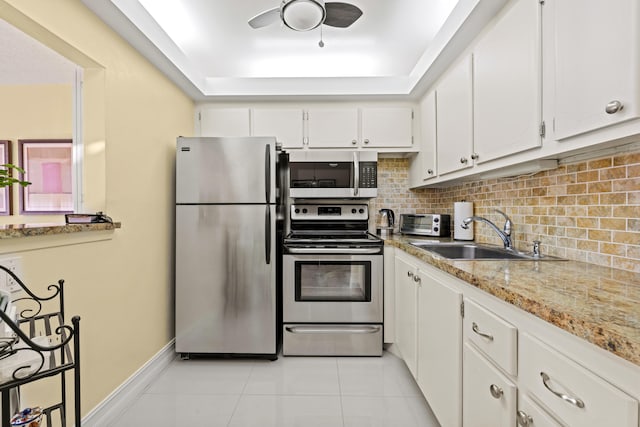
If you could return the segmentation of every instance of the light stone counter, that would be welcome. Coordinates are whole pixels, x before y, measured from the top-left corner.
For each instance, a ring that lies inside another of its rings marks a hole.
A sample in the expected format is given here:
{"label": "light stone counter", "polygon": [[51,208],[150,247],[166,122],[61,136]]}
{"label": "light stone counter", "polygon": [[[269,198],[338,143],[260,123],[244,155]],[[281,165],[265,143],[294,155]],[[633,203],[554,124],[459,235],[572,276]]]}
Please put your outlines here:
{"label": "light stone counter", "polygon": [[102,231],[113,230],[122,227],[119,221],[114,223],[100,223],[78,224],[59,224],[55,223],[47,224],[9,224],[0,226],[0,239],[8,239],[21,238],[33,236],[43,236],[93,231]]}
{"label": "light stone counter", "polygon": [[414,236],[391,235],[384,237],[385,244],[396,247],[486,292],[623,358],[640,366],[640,274],[574,261],[532,261],[528,260],[472,261],[449,260],[409,244],[409,241],[420,240]]}

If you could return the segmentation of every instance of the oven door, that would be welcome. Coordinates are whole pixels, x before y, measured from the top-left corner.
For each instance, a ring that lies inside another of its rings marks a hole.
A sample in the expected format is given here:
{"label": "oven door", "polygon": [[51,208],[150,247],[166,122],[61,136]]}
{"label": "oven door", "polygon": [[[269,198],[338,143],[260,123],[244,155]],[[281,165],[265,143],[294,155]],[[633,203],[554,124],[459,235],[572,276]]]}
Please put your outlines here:
{"label": "oven door", "polygon": [[298,255],[288,254],[283,256],[283,322],[314,323],[352,323],[357,322],[383,323],[383,258],[382,254],[370,255],[342,254],[330,255],[316,254]]}

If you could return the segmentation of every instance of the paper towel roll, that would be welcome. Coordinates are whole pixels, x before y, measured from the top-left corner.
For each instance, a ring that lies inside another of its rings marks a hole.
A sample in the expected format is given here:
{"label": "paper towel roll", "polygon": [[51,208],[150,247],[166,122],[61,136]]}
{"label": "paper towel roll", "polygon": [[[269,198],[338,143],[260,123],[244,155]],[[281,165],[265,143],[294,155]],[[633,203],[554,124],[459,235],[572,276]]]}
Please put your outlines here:
{"label": "paper towel roll", "polygon": [[462,228],[463,221],[465,218],[473,216],[473,202],[454,202],[454,240],[474,240],[474,223],[472,222],[469,224],[467,229]]}

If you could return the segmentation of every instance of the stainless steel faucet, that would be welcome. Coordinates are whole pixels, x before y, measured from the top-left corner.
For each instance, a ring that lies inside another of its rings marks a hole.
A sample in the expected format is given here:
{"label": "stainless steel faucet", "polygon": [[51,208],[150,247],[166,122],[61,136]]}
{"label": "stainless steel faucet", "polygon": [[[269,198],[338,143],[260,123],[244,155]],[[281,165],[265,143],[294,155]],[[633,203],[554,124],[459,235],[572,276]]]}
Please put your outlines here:
{"label": "stainless steel faucet", "polygon": [[506,220],[502,231],[494,223],[487,219],[483,217],[477,216],[472,216],[464,219],[461,226],[463,229],[467,229],[469,224],[473,221],[478,221],[487,223],[498,235],[503,242],[505,250],[514,250],[513,245],[511,237],[512,226],[512,222],[510,218],[503,212],[497,209],[494,210],[501,214]]}

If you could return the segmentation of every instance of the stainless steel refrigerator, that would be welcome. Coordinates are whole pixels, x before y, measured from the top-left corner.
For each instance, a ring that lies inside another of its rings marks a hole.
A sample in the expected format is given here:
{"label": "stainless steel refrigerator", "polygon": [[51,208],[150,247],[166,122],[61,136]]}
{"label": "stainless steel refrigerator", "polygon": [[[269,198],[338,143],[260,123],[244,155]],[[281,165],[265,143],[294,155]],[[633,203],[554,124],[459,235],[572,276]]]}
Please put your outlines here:
{"label": "stainless steel refrigerator", "polygon": [[186,358],[195,354],[262,355],[275,359],[277,355],[278,294],[276,273],[279,257],[277,251],[277,238],[280,222],[278,155],[275,138],[265,137],[219,138],[192,138],[180,137],[177,141],[176,168],[176,351]]}

